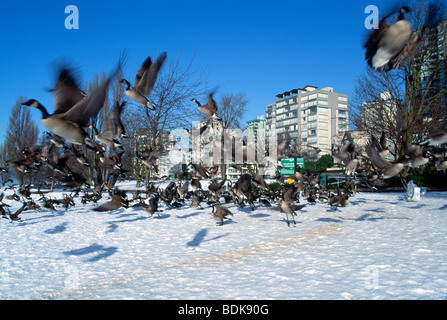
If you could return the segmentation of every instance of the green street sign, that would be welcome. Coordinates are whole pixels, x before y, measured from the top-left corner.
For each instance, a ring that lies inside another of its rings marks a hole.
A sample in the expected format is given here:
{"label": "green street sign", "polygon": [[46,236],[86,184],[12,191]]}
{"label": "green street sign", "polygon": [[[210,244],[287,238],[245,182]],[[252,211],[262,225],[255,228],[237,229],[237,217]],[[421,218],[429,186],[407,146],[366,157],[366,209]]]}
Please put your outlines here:
{"label": "green street sign", "polygon": [[281,162],[284,168],[295,168],[295,158],[285,158],[281,159]]}
{"label": "green street sign", "polygon": [[295,169],[280,169],[280,174],[286,176],[294,175],[295,173]]}
{"label": "green street sign", "polygon": [[305,158],[303,157],[299,157],[301,158],[296,158],[296,165],[300,167],[302,169],[304,169],[305,163]]}
{"label": "green street sign", "polygon": [[281,162],[284,168],[280,169],[280,174],[285,176],[294,175],[298,166],[300,167],[298,168],[304,169],[305,164],[305,160],[304,156],[299,158],[285,158],[281,159]]}

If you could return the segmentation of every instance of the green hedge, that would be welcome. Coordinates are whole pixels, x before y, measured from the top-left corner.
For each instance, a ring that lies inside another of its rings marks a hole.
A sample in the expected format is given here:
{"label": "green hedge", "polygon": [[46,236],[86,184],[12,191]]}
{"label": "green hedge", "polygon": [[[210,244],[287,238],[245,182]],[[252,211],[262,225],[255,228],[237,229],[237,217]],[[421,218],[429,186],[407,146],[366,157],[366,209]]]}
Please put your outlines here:
{"label": "green hedge", "polygon": [[422,174],[419,174],[413,171],[404,177],[400,175],[385,180],[388,184],[389,187],[399,187],[403,186],[402,179],[404,179],[407,183],[412,180],[418,186],[424,187],[441,188],[447,188],[447,175],[441,171],[430,171],[422,172]]}

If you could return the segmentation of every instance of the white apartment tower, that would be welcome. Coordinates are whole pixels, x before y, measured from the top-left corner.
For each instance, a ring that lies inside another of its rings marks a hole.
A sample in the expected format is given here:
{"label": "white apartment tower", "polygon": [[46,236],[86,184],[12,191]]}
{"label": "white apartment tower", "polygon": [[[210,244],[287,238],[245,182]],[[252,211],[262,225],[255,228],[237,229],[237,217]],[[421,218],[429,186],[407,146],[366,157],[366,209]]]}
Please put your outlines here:
{"label": "white apartment tower", "polygon": [[326,154],[331,154],[332,146],[336,137],[341,136],[348,130],[349,123],[348,106],[348,95],[334,92],[333,88],[329,87],[320,89],[317,87],[308,85],[301,89],[295,89],[276,95],[276,102],[266,105],[266,129],[267,141],[271,134],[277,134],[278,138],[278,142],[287,137],[293,138],[300,151],[305,151],[308,149],[320,149],[319,156]]}

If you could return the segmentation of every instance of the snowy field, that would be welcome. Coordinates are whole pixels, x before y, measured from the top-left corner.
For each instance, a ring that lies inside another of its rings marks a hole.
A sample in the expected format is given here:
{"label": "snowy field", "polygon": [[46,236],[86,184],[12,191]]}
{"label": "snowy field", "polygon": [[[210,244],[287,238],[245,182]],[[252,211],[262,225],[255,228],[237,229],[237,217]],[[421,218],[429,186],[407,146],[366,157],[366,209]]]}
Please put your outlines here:
{"label": "snowy field", "polygon": [[[61,206],[53,213],[45,209],[24,212],[20,223],[0,218],[0,299],[447,299],[447,193],[429,192],[416,202],[402,201],[403,193],[360,193],[350,199],[350,205],[335,212],[325,203],[310,204],[298,213],[296,226],[288,227],[283,213],[262,207],[256,209],[229,207],[234,215],[233,220],[220,227],[211,217],[211,208],[204,204],[204,211],[188,207],[169,209],[162,205],[163,212],[152,217],[140,209],[129,208],[103,213],[91,211],[94,204],[82,205],[78,196],[76,206],[65,211]],[[3,199],[12,212],[20,207],[20,203]],[[60,191],[52,195],[53,199],[63,197]],[[107,201],[109,196],[105,195],[97,204]]]}

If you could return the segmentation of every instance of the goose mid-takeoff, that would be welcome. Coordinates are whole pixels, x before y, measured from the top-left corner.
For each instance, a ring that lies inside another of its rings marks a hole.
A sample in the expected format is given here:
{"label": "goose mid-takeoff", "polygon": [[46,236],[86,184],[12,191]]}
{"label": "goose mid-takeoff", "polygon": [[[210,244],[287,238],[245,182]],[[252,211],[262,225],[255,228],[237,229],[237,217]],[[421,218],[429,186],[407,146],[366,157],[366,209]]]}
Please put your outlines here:
{"label": "goose mid-takeoff", "polygon": [[[366,50],[365,57],[368,63],[373,69],[384,72],[400,68],[416,51],[422,42],[422,40],[426,35],[427,28],[435,25],[440,22],[440,17],[439,12],[442,11],[440,5],[435,2],[429,3],[424,24],[420,30],[413,32],[411,23],[405,19],[405,15],[411,12],[410,8],[405,6],[396,11],[395,10],[383,18],[379,23],[378,29],[373,30],[369,36],[367,41],[364,46]],[[387,19],[396,13],[399,13],[398,21],[391,25],[386,22]]]}
{"label": "goose mid-takeoff", "polygon": [[211,92],[208,96],[208,100],[206,105],[202,105],[197,99],[193,98],[191,101],[195,102],[198,106],[198,110],[202,113],[210,118],[215,118],[219,121],[223,121],[222,120],[217,114],[218,109],[217,104],[213,98],[214,92]]}
{"label": "goose mid-takeoff", "polygon": [[399,20],[390,26],[385,20],[396,13],[395,11],[381,19],[378,29],[373,30],[368,39],[365,45],[366,51],[365,57],[369,65],[373,68],[379,71],[387,71],[399,68],[406,58],[412,51],[418,39],[416,37],[412,37],[411,23],[405,20],[404,15],[412,11],[407,7],[402,7],[397,12],[399,12]]}
{"label": "goose mid-takeoff", "polygon": [[155,108],[150,102],[147,97],[153,89],[157,79],[159,72],[167,57],[167,53],[163,53],[153,64],[150,56],[147,58],[142,65],[136,75],[136,79],[132,89],[130,83],[125,78],[120,81],[128,86],[125,91],[126,96],[140,105],[148,108],[151,110],[155,110]]}
{"label": "goose mid-takeoff", "polygon": [[[35,99],[31,99],[22,104],[30,107],[34,107],[38,109],[42,112],[42,124],[54,133],[76,145],[87,145],[94,149],[97,147],[84,130],[88,125],[91,118],[97,115],[104,105],[105,100],[107,96],[108,87],[118,71],[121,67],[121,60],[117,67],[106,80],[90,93],[86,96],[80,99],[79,94],[75,92],[78,90],[74,85],[70,85],[67,89],[67,81],[60,78],[56,86],[56,90],[55,94],[56,100],[55,108],[53,114],[49,114],[46,108]],[[77,96],[75,99],[70,99],[74,91]],[[67,73],[67,69],[63,69],[60,74]],[[60,85],[63,81],[63,86]]]}

